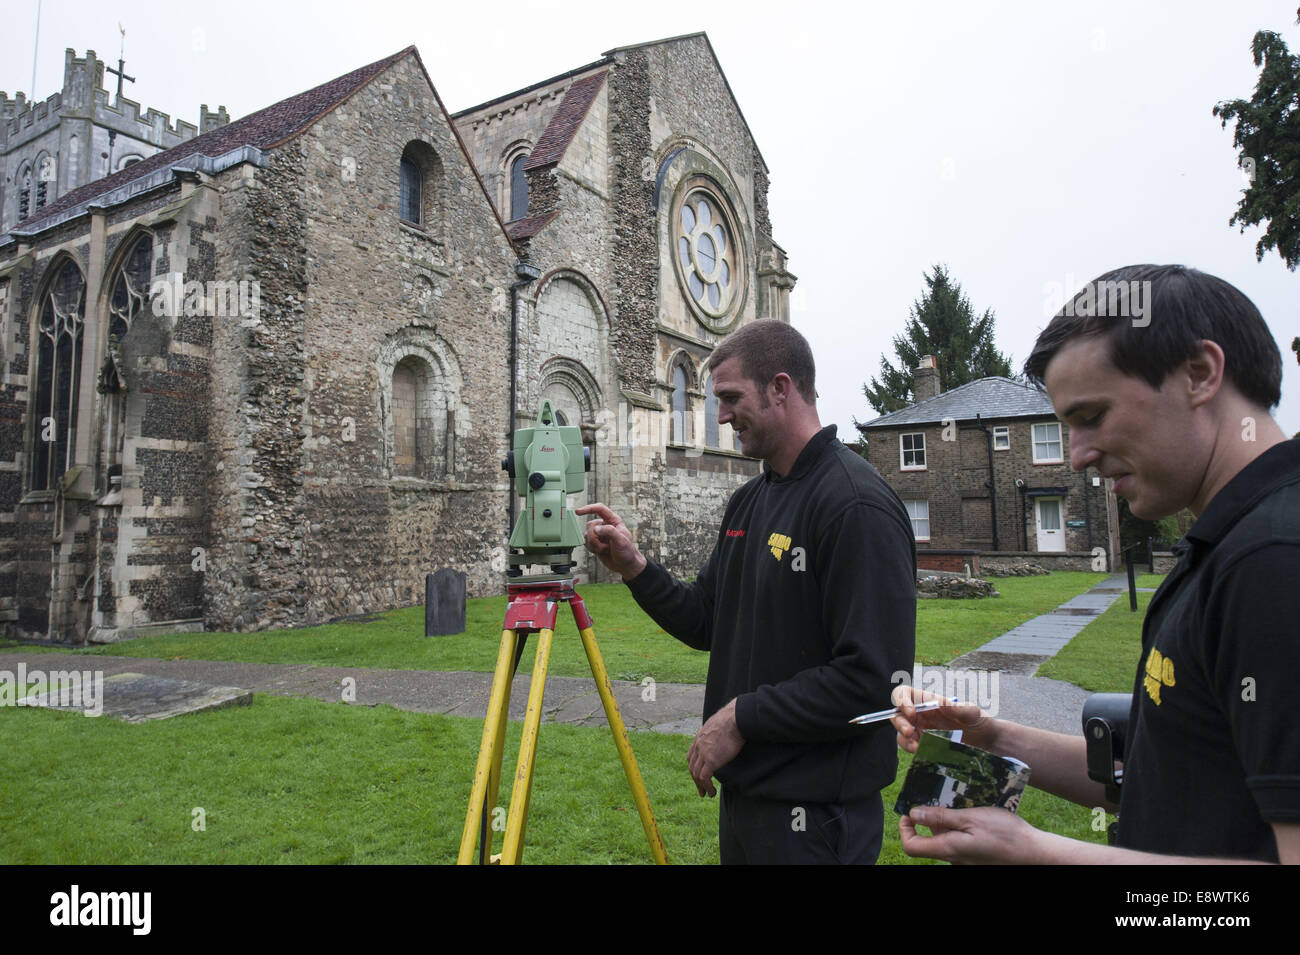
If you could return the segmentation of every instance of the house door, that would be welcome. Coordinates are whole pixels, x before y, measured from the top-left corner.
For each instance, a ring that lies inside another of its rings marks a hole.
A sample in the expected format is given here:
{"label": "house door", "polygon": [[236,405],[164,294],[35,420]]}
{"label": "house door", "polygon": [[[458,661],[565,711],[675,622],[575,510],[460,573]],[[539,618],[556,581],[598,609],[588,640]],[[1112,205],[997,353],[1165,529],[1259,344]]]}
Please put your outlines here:
{"label": "house door", "polygon": [[1066,549],[1062,524],[1062,498],[1037,498],[1035,505],[1035,517],[1037,540],[1037,552],[1062,552]]}

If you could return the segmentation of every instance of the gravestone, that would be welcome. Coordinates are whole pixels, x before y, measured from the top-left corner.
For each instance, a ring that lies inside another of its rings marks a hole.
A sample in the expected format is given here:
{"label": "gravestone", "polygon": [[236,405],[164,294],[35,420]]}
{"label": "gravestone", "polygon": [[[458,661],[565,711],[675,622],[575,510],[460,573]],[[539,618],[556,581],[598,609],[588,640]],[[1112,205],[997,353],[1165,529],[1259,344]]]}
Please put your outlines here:
{"label": "gravestone", "polygon": [[107,715],[133,724],[192,713],[252,703],[253,692],[238,687],[216,686],[195,681],[124,671],[105,678],[102,673],[96,674],[74,693],[48,691],[30,696],[22,704],[63,710],[80,711],[88,716]]}
{"label": "gravestone", "polygon": [[466,630],[466,573],[445,568],[426,576],[425,636],[460,634]]}

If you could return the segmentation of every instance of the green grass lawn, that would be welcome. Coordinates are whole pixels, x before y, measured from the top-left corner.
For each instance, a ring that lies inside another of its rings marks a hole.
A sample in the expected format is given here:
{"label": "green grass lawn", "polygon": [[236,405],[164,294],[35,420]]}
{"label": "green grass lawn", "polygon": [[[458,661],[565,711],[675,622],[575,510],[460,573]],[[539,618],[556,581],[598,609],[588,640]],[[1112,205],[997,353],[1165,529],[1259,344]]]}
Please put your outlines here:
{"label": "green grass lawn", "polygon": [[994,584],[1002,597],[976,600],[919,600],[917,607],[916,659],[923,664],[944,664],[1022,623],[1054,609],[1060,604],[1102,582],[1106,575],[1082,572],[1055,572],[1044,576],[995,579]]}
{"label": "green grass lawn", "polygon": [[[352,621],[307,628],[238,634],[216,633],[159,635],[77,652],[120,656],[216,660],[398,669],[491,671],[495,664],[507,598],[500,596],[468,600],[466,633],[429,639],[423,636],[423,610],[419,606],[385,613],[368,622]],[[1104,579],[1100,574],[1064,572],[1038,577],[998,579],[1001,597],[979,600],[923,600],[918,602],[917,659],[924,664],[942,664],[1035,616],[1046,612]],[[584,586],[580,592],[595,621],[596,635],[611,678],[638,681],[648,675],[660,682],[704,683],[709,655],[688,648],[666,634],[638,608],[624,585],[617,583]],[[590,671],[569,610],[560,608],[549,671],[560,676],[587,676]],[[532,672],[532,643],[521,662],[521,672]]]}
{"label": "green grass lawn", "polygon": [[1035,675],[1068,681],[1093,692],[1131,692],[1141,653],[1141,636],[1142,622],[1153,593],[1137,594],[1138,611],[1130,611],[1126,592],[1103,614],[1088,625],[1055,656],[1041,665]]}
{"label": "green grass lawn", "polygon": [[[482,721],[258,694],[251,705],[142,724],[27,708],[0,709],[5,742],[0,757],[0,864],[311,863],[451,863],[456,857],[482,727]],[[523,861],[534,863],[648,863],[646,842],[608,731],[547,724],[542,731]],[[687,737],[634,732],[630,737],[673,863],[716,863],[717,802],[699,798],[686,770]],[[1100,843],[1105,835],[1091,830],[1091,811],[1031,790],[1022,802],[1021,815],[1040,828]],[[909,757],[901,753],[900,778],[885,794],[885,838],[881,863],[912,863],[900,850],[893,804]],[[503,790],[511,779],[519,728],[515,723],[503,770]],[[194,830],[201,808],[206,829]]]}

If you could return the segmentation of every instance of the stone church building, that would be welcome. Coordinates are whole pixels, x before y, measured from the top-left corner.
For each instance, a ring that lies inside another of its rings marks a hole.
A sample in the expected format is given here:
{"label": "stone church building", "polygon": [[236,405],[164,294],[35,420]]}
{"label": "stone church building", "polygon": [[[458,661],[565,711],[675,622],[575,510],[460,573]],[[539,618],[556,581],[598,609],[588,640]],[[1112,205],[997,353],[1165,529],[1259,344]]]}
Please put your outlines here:
{"label": "stone church building", "polygon": [[[453,115],[445,109],[414,46],[233,122],[203,107],[198,130],[118,96],[110,106],[100,60],[68,54],[64,91],[37,105],[0,96],[0,123],[0,620],[8,633],[80,642],[114,640],[155,629],[244,630],[302,624],[421,602],[425,573],[448,565],[467,573],[471,595],[502,592],[512,489],[500,465],[512,430],[530,424],[547,398],[592,449],[586,499],[609,501],[630,523],[643,549],[679,573],[693,574],[707,554],[726,495],[758,470],[720,426],[704,361],[724,334],[760,316],[787,319],[792,276],[767,216],[768,171],[706,36],[697,34],[612,50],[595,62]],[[579,553],[587,578],[604,572]]]}

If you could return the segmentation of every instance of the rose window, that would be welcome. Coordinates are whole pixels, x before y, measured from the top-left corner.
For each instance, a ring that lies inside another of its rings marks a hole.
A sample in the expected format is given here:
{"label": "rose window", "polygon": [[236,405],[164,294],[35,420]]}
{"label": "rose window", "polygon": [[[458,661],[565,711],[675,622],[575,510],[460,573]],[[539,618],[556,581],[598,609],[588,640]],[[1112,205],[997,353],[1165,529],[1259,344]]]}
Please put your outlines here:
{"label": "rose window", "polygon": [[741,279],[734,229],[721,204],[708,192],[697,188],[687,193],[677,210],[674,231],[679,274],[691,300],[706,316],[716,319],[726,315],[739,297]]}

